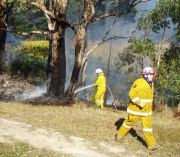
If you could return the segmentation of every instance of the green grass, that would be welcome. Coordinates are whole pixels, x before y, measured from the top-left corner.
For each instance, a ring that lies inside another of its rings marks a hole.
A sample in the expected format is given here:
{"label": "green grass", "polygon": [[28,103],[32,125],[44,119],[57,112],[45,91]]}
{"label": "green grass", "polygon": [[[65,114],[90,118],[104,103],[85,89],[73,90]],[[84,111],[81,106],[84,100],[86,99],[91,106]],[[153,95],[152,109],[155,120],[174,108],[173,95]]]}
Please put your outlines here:
{"label": "green grass", "polygon": [[0,143],[0,156],[3,157],[69,157],[62,154],[58,154],[53,152],[50,152],[46,150],[40,150],[36,148],[32,148],[34,147],[28,145],[28,144],[16,142],[12,144],[6,144]]}
{"label": "green grass", "polygon": [[[115,122],[121,118],[126,118],[127,114],[125,111],[120,111],[119,113],[107,110],[103,110],[95,109],[91,107],[87,107],[87,105],[81,102],[70,107],[56,106],[49,106],[25,104],[13,103],[6,103],[0,102],[0,118],[6,118],[17,121],[30,124],[37,127],[47,128],[51,128],[67,137],[72,136],[76,136],[84,138],[97,145],[101,142],[105,142],[110,144],[113,146],[121,145],[127,149],[129,153],[134,154],[141,156],[145,156],[140,152],[144,152],[147,156],[147,151],[145,147],[137,139],[133,137],[129,134],[125,137],[122,143],[116,143],[114,140],[114,136],[116,132]],[[170,110],[159,113],[155,113],[153,116],[153,126],[157,142],[161,145],[161,149],[150,156],[159,157],[174,157],[179,155],[180,145],[180,123],[179,119],[173,117],[173,113]],[[137,134],[143,138],[142,129],[140,124],[137,124],[134,128],[137,132]],[[25,153],[28,152],[26,147],[22,146]],[[2,149],[4,150],[6,146]]]}

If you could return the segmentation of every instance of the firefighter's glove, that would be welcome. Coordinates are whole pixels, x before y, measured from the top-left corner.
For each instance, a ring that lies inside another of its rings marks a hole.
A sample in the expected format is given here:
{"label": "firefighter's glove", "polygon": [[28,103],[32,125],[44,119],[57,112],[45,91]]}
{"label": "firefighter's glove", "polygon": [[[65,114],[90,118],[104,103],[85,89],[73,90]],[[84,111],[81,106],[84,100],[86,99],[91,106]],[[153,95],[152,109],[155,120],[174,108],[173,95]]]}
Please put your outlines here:
{"label": "firefighter's glove", "polygon": [[143,102],[140,100],[139,100],[135,102],[141,109],[144,108],[145,104],[145,102]]}
{"label": "firefighter's glove", "polygon": [[92,83],[91,87],[95,87],[97,85],[93,84]]}

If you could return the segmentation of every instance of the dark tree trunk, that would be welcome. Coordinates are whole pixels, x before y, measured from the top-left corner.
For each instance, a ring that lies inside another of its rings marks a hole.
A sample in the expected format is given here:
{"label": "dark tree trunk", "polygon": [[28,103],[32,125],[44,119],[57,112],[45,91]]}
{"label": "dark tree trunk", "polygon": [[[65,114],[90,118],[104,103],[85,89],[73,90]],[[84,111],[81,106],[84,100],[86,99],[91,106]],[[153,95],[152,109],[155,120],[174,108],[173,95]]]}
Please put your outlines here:
{"label": "dark tree trunk", "polygon": [[[5,8],[0,8],[0,73],[2,73],[4,69],[3,68],[5,56],[5,47],[7,32],[7,19],[8,21],[7,7]],[[7,4],[4,4],[4,6],[7,6]]]}
{"label": "dark tree trunk", "polygon": [[55,31],[52,32],[52,55],[51,59],[52,67],[52,72],[50,84],[47,92],[48,92],[49,95],[57,97],[62,97],[64,96],[64,92],[66,75],[66,64],[65,47],[65,38],[64,40],[65,32],[65,26],[58,24],[57,25]]}
{"label": "dark tree trunk", "polygon": [[52,72],[52,62],[51,64],[52,56],[52,34],[50,31],[49,36],[49,45],[48,54],[47,67],[46,71],[47,79],[49,78],[49,74],[53,73]]}
{"label": "dark tree trunk", "polygon": [[76,34],[75,43],[75,61],[73,70],[70,82],[70,84],[67,91],[68,96],[72,97],[74,94],[74,90],[76,89],[78,82],[80,72],[81,68],[81,56],[84,51],[85,41],[85,28],[81,26],[78,30]]}
{"label": "dark tree trunk", "polygon": [[[65,85],[66,77],[66,65],[65,46],[65,24],[60,23],[59,21],[52,18],[47,15],[46,14],[48,25],[48,27],[50,31],[49,40],[49,50],[48,67],[51,73],[51,78],[49,86],[47,92],[49,96],[51,96],[61,98],[64,96]],[[48,7],[49,5],[49,10],[56,18],[64,20],[66,19],[67,5],[67,1],[65,0],[56,0],[52,1],[49,1]]]}

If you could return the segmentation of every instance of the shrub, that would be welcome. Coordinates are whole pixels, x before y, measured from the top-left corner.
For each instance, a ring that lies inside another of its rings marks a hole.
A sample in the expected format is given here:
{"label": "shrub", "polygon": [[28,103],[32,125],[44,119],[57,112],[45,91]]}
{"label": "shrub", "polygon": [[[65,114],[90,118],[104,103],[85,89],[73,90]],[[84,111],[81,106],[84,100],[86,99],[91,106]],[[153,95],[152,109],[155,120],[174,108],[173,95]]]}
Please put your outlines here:
{"label": "shrub", "polygon": [[10,61],[9,66],[9,70],[11,74],[15,74],[19,73],[23,75],[26,79],[39,78],[44,79],[46,75],[46,64],[48,48],[48,42],[44,41],[26,41],[17,49],[18,51],[16,56],[14,60]]}

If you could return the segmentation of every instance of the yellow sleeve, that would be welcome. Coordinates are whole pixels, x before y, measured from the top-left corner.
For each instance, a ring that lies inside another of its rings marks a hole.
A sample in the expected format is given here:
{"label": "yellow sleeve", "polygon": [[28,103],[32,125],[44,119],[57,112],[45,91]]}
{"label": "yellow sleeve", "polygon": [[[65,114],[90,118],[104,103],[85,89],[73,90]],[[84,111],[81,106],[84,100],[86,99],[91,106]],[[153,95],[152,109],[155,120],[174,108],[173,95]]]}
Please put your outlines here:
{"label": "yellow sleeve", "polygon": [[99,84],[99,79],[100,81],[99,77],[100,78],[99,76],[94,85],[94,86],[98,86]]}
{"label": "yellow sleeve", "polygon": [[135,103],[139,98],[138,96],[138,92],[139,88],[138,81],[135,81],[131,87],[130,91],[129,92],[129,96],[131,100],[131,101]]}

